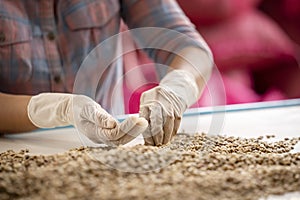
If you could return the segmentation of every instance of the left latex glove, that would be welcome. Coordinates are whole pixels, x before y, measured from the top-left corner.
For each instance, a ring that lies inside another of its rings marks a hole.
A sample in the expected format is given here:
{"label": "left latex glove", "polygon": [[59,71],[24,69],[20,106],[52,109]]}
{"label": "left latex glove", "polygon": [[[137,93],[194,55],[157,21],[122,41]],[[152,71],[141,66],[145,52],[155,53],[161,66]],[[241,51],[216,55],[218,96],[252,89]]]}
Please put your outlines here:
{"label": "left latex glove", "polygon": [[143,117],[148,120],[148,126],[143,135],[146,145],[155,145],[157,146],[168,143],[177,132],[180,125],[181,119],[184,111],[198,99],[200,95],[200,92],[197,85],[194,77],[191,73],[184,70],[173,70],[166,75],[160,82],[159,86],[153,88],[145,92],[141,95],[140,104],[140,109],[139,113],[140,117]]}
{"label": "left latex glove", "polygon": [[145,130],[148,124],[145,119],[134,116],[129,117],[122,122],[119,122],[108,113],[97,103],[92,99],[86,96],[73,94],[53,93],[42,93],[31,98],[27,107],[29,120],[37,127],[42,128],[51,128],[72,125],[91,140],[96,143],[104,143],[108,145],[119,145],[128,143]]}

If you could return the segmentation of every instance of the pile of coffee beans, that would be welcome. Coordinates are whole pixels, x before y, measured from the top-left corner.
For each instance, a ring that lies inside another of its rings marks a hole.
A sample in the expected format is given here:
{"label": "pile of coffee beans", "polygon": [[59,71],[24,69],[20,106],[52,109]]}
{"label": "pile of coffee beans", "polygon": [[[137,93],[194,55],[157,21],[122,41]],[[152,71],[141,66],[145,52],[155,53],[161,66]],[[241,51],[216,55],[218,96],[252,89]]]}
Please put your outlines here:
{"label": "pile of coffee beans", "polygon": [[300,191],[300,153],[292,151],[300,138],[286,138],[281,141],[269,141],[275,136],[268,136],[248,139],[235,137],[217,136],[209,136],[205,134],[188,135],[179,133],[170,144],[158,147],[140,145],[132,147],[103,147],[99,148],[83,147],[70,150],[62,154],[50,155],[33,155],[27,150],[16,152],[9,150],[0,154],[0,199],[201,199],[242,199],[257,200],[271,195],[282,194],[289,192]]}

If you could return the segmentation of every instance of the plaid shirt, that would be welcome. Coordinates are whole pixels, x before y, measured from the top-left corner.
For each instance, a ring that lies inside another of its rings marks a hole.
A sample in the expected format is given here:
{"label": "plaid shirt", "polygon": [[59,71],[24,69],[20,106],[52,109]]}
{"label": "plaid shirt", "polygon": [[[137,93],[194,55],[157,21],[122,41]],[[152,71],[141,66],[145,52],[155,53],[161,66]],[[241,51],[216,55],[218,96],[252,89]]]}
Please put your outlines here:
{"label": "plaid shirt", "polygon": [[[162,27],[172,29],[180,32],[185,33],[198,42],[198,46],[205,49],[209,54],[209,51],[206,45],[185,16],[174,0],[16,0],[12,1],[6,0],[0,0],[0,92],[16,94],[29,94],[33,95],[43,92],[63,92],[72,93],[76,74],[81,64],[91,50],[98,44],[120,31],[120,20],[123,19],[129,28],[146,27]],[[99,95],[98,102],[108,110],[110,106],[107,99],[108,95],[117,79],[112,77],[123,75],[118,72],[106,72],[111,75],[107,83],[101,82],[97,88]],[[166,63],[170,55],[159,51],[153,51],[148,54],[156,61]],[[183,42],[177,41],[179,46],[183,47],[191,44],[187,41]],[[159,38],[158,32],[153,38]],[[151,38],[138,38],[142,40]],[[92,79],[92,77],[87,77],[87,79]]]}

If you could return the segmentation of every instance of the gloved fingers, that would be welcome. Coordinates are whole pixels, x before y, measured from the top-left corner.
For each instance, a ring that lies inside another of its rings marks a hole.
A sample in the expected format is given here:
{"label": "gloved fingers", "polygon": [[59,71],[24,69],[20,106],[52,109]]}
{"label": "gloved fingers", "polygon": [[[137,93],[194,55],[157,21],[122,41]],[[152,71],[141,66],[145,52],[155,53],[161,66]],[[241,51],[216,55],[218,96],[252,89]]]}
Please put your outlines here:
{"label": "gloved fingers", "polygon": [[80,127],[78,127],[78,130],[88,137],[90,140],[96,143],[104,143],[108,145],[113,145],[106,136],[106,135],[110,135],[110,131],[111,132],[117,131],[114,129],[103,129],[97,126],[92,122],[88,120],[84,120],[80,121]]}
{"label": "gloved fingers", "polygon": [[143,136],[145,144],[145,145],[154,146],[155,144],[153,139],[152,136],[150,128],[150,125],[148,125],[148,126],[144,132],[143,131]]}
{"label": "gloved fingers", "polygon": [[[108,144],[108,141],[120,139],[123,136],[119,129],[118,125],[115,119],[113,118],[108,114],[103,113],[100,111],[99,113],[99,108],[95,108],[94,106],[85,106],[83,110],[81,115],[81,119],[78,120],[77,125],[84,134],[93,141],[97,143],[102,142]],[[107,128],[105,126],[108,121],[106,120],[110,120],[114,123],[116,123],[116,124],[112,129],[111,127]]]}
{"label": "gloved fingers", "polygon": [[141,134],[148,126],[148,122],[145,118],[132,116],[124,120],[120,125],[120,131],[125,134],[134,137],[134,138]]}
{"label": "gloved fingers", "polygon": [[95,122],[98,126],[108,129],[112,129],[116,127],[117,126],[117,122],[116,119],[114,119],[111,115],[103,113],[104,112],[98,111],[96,113],[96,118]]}
{"label": "gloved fingers", "polygon": [[148,126],[148,122],[143,118],[133,117],[129,117],[129,118],[125,120],[121,123],[116,128],[112,129],[107,129],[99,127],[93,123],[87,120],[85,120],[81,121],[81,131],[91,140],[96,143],[104,143],[108,145],[114,146],[115,145],[125,144],[131,141],[132,140],[144,131]]}
{"label": "gloved fingers", "polygon": [[95,109],[93,117],[93,121],[94,120],[96,125],[99,126],[103,128],[112,129],[116,127],[117,125],[117,120],[115,119],[109,114],[101,107],[100,106],[96,108]]}
{"label": "gloved fingers", "polygon": [[175,117],[173,116],[167,116],[165,117],[164,130],[164,135],[163,144],[167,144],[171,139],[173,134]]}
{"label": "gloved fingers", "polygon": [[144,119],[149,120],[150,112],[149,107],[147,106],[141,106],[139,112],[139,117],[146,118]]}
{"label": "gloved fingers", "polygon": [[120,138],[115,142],[113,141],[116,145],[125,144],[131,141],[139,135],[143,133],[147,128],[148,127],[148,123],[146,119],[142,118],[134,117],[129,117],[120,124],[120,130],[122,137]]}
{"label": "gloved fingers", "polygon": [[180,126],[181,121],[181,117],[175,117],[174,123],[174,127],[172,133],[172,138],[171,139],[176,135]]}
{"label": "gloved fingers", "polygon": [[140,107],[139,116],[145,118],[147,121],[148,119],[148,126],[143,133],[143,137],[145,142],[145,145],[152,145],[153,147],[154,143],[154,140],[153,140],[150,128],[150,111],[148,106],[142,106]]}
{"label": "gloved fingers", "polygon": [[160,104],[153,104],[149,107],[150,111],[150,129],[151,133],[154,143],[154,145],[158,146],[163,144],[163,139],[164,135],[163,128],[164,122],[163,117],[162,108]]}
{"label": "gloved fingers", "polygon": [[109,114],[99,105],[95,103],[95,105],[90,105],[84,106],[80,114],[82,118],[92,122],[93,123],[99,127],[108,129],[112,129],[116,127],[117,125],[117,121]]}

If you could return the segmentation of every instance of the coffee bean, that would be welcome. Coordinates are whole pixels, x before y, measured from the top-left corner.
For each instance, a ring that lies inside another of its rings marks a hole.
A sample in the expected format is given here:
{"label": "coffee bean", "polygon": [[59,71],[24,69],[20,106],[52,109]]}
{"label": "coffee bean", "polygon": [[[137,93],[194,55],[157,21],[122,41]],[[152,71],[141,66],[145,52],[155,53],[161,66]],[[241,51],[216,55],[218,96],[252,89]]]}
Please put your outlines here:
{"label": "coffee bean", "polygon": [[[300,138],[285,138],[281,141],[273,142],[264,141],[262,136],[248,139],[236,137],[216,136],[210,136],[203,133],[194,135],[178,134],[169,145],[157,147],[139,145],[132,147],[101,147],[97,148],[83,147],[73,149],[61,154],[47,155],[33,155],[26,149],[19,152],[8,150],[0,154],[0,199],[129,199],[242,199],[256,199],[272,194],[282,194],[287,192],[300,190],[300,153],[290,153],[294,146],[299,142]],[[270,134],[266,139],[276,137]]]}

